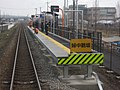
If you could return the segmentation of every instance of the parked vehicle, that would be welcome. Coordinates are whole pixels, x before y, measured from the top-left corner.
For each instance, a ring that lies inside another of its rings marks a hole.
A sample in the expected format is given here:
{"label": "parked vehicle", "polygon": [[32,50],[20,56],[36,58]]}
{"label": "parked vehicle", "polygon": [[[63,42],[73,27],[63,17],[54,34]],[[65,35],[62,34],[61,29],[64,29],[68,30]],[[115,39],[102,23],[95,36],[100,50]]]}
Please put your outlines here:
{"label": "parked vehicle", "polygon": [[117,53],[120,53],[120,47],[117,47],[116,49]]}

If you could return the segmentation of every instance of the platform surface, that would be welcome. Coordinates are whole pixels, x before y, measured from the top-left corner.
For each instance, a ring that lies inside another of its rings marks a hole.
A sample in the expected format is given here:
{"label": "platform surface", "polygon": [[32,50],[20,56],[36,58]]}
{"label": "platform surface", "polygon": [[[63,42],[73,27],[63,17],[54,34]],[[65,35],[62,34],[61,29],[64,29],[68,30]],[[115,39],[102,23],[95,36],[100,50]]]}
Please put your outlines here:
{"label": "platform surface", "polygon": [[43,33],[39,31],[39,33],[37,34],[34,33],[32,29],[28,27],[31,32],[43,43],[46,47],[47,48],[53,53],[55,57],[68,57],[69,51],[69,49],[58,42],[48,36]]}

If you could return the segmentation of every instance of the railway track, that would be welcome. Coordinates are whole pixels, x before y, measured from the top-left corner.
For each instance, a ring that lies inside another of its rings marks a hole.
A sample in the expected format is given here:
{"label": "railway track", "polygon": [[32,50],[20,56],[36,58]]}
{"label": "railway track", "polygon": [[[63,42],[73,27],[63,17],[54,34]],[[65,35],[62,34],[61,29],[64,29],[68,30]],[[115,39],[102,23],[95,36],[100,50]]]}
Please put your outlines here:
{"label": "railway track", "polygon": [[21,26],[20,30],[19,31],[18,40],[16,50],[14,64],[12,74],[12,78],[10,84],[10,90],[41,90],[40,82],[39,81],[35,66],[32,55],[30,49],[28,41],[23,27]]}
{"label": "railway track", "polygon": [[[0,84],[0,90],[10,90],[10,84],[11,86],[11,90],[40,90],[39,88],[40,83],[41,84],[42,88],[42,90],[71,90],[75,90],[70,88],[66,86],[65,85],[65,89],[60,85],[62,85],[56,78],[59,73],[57,73],[56,69],[50,66],[47,62],[48,60],[43,59],[46,58],[42,55],[43,53],[44,52],[39,49],[43,48],[38,42],[30,33],[30,32],[25,29],[27,29],[24,24],[20,24],[16,27],[17,29],[17,31],[21,31],[19,43],[17,56],[16,57],[16,63],[14,75],[13,80],[13,84],[11,84],[11,74],[13,71],[13,64],[14,58],[8,57],[12,59],[9,60],[7,57],[7,59],[3,59],[2,61],[10,61],[7,64],[3,64],[2,66],[6,67],[6,65],[7,65],[8,69],[7,72],[6,69],[2,71],[4,71],[8,74],[6,74],[1,73],[5,76],[1,79],[2,82]],[[30,63],[32,62],[28,53],[29,52],[27,48],[24,33],[23,29],[24,30],[25,30],[27,34],[27,36],[29,40],[30,45],[34,59],[35,64],[37,69],[37,71],[39,78],[40,82],[39,86],[38,83],[37,82],[36,75],[33,73],[35,72],[32,67],[34,66]],[[103,75],[106,75],[105,77],[107,77],[105,80],[105,83],[110,81],[115,81],[115,83],[115,87],[119,85],[119,82],[117,85],[116,83],[118,80],[114,79],[116,80],[111,79],[112,76],[108,77],[104,72],[103,74],[103,71],[99,70],[101,74],[102,71],[102,74],[103,79],[104,81],[104,77]],[[59,40],[59,41],[68,47],[69,47],[69,43],[64,41],[65,40]],[[58,39],[57,37],[51,36],[52,37],[56,39]],[[120,90],[118,89],[108,89],[111,90]],[[12,51],[11,55],[12,54],[14,54]],[[108,85],[110,83],[106,84]],[[67,89],[66,88],[66,87],[69,88]],[[114,84],[113,82],[111,83]],[[16,50],[12,50],[14,51]],[[16,55],[12,55],[14,56]],[[97,69],[99,69],[98,67]],[[53,72],[52,70],[53,68]],[[77,70],[76,72],[78,72]],[[72,71],[71,73],[73,73]],[[110,85],[112,86],[114,85]],[[107,90],[106,88],[105,90]],[[50,37],[50,34],[49,35]],[[4,85],[1,85],[2,84]],[[62,88],[64,89],[61,89]]]}

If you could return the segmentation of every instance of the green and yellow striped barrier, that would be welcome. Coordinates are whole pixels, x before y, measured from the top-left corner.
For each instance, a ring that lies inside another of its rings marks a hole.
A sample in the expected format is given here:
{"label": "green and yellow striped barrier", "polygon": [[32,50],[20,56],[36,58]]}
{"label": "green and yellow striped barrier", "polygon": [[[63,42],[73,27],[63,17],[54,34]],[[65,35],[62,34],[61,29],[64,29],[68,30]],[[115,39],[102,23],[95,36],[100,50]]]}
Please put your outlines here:
{"label": "green and yellow striped barrier", "polygon": [[70,54],[69,57],[62,57],[58,58],[58,63],[56,64],[61,65],[79,65],[84,64],[82,65],[93,64],[103,64],[104,58],[104,54],[102,53],[81,53],[77,54]]}

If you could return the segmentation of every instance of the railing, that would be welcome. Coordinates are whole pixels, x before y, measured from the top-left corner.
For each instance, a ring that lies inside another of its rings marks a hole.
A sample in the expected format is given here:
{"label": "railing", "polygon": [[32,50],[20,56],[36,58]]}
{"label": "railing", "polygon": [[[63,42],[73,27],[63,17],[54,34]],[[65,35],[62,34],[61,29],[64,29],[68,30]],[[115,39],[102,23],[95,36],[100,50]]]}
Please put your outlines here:
{"label": "railing", "polygon": [[98,76],[95,72],[91,73],[96,77],[96,79],[98,86],[99,90],[103,90],[102,82],[100,81]]}
{"label": "railing", "polygon": [[[100,52],[102,51],[102,45],[101,47],[102,43],[102,33],[101,32],[97,32],[93,31],[84,30],[82,34],[80,29],[79,31],[78,36],[78,38],[83,38],[81,37],[86,38],[91,38],[93,43],[93,47],[92,48],[97,51]],[[52,29],[54,28],[49,28],[49,31],[58,35],[65,38],[71,40],[69,39],[74,39],[75,34],[74,36],[74,32],[71,31],[73,31],[71,26],[71,28],[69,28],[63,27],[65,28],[61,27],[57,27],[59,28],[56,28]]]}

